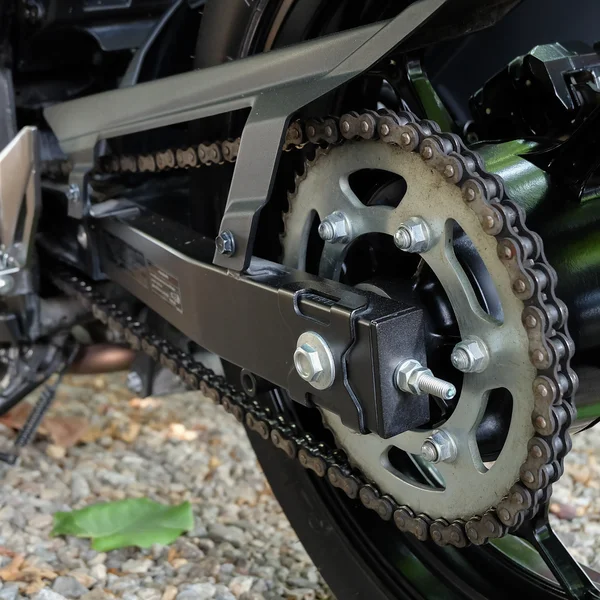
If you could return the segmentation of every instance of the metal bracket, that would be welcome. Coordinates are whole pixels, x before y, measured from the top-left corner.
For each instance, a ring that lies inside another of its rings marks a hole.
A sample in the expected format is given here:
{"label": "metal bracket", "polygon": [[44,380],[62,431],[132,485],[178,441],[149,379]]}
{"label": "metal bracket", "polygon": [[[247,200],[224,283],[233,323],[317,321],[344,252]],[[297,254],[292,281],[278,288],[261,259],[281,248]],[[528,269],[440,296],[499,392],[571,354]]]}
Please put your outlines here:
{"label": "metal bracket", "polygon": [[25,127],[17,135],[0,153],[0,279],[5,282],[0,288],[0,294],[24,293],[16,281],[29,266],[41,204],[40,177],[40,157],[38,133],[36,127]]}

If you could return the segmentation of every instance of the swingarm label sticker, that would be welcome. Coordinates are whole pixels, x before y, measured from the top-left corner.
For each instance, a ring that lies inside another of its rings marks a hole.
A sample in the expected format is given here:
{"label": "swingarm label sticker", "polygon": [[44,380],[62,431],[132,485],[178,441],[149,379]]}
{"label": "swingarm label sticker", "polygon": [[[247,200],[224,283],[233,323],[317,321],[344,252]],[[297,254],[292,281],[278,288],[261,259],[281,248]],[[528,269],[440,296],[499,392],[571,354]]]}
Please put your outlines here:
{"label": "swingarm label sticker", "polygon": [[172,275],[148,261],[147,261],[150,286],[150,289],[161,298],[183,314],[181,300],[181,293],[178,279]]}
{"label": "swingarm label sticker", "polygon": [[108,258],[119,268],[125,270],[140,284],[151,291],[178,311],[183,314],[180,285],[177,278],[148,260],[138,251],[122,240],[106,231],[106,246]]}

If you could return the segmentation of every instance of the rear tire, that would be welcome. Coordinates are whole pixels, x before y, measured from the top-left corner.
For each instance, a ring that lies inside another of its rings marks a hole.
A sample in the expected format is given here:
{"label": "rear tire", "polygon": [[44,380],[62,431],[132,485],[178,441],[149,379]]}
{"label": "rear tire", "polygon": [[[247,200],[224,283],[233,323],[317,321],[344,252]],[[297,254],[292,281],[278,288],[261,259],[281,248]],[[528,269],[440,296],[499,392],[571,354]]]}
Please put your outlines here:
{"label": "rear tire", "polygon": [[[338,600],[387,600],[440,598],[444,600],[475,599],[505,600],[509,597],[539,599],[564,598],[563,594],[552,584],[506,558],[492,547],[472,548],[461,551],[437,547],[434,543],[423,543],[399,531],[307,470],[255,433],[247,430],[250,440],[273,491],[301,541]],[[258,50],[253,38],[265,40],[266,33],[255,26],[261,10],[263,26],[283,3],[279,0],[260,0],[248,4],[239,0],[211,0],[206,5],[196,48],[195,67],[202,68],[239,58]],[[195,227],[200,227],[209,235],[217,230],[228,191],[232,168],[228,164],[218,177],[209,183],[198,181],[203,197],[211,196],[211,202],[192,202],[197,211]],[[323,433],[319,412],[301,408],[288,400],[283,390],[259,398],[265,405],[298,421],[307,430]],[[239,117],[228,115],[198,125],[204,139],[224,139],[239,126]],[[289,28],[302,33],[302,39],[319,35],[307,25],[314,24],[333,4],[325,0],[296,0],[295,8],[305,2],[306,27]],[[239,383],[239,369],[226,364],[225,371],[232,383]],[[355,104],[347,110],[364,108],[361,97],[351,97]],[[324,33],[337,30],[325,24]],[[213,231],[205,231],[209,220]],[[282,43],[286,45],[294,41],[286,38]],[[198,189],[192,189],[193,196],[198,197]],[[334,5],[341,8],[343,1]]]}

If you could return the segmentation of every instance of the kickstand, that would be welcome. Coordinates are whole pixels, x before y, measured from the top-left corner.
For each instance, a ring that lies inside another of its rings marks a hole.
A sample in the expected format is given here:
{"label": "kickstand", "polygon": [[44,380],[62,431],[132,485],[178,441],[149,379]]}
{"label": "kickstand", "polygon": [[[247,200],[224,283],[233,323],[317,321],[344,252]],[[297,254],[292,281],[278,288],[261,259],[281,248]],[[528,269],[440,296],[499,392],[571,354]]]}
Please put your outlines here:
{"label": "kickstand", "polygon": [[[6,452],[0,452],[0,461],[4,462],[11,465],[15,465],[19,458],[21,449],[27,445],[32,440],[44,417],[51,406],[64,375],[75,358],[79,350],[79,346],[75,343],[62,355],[62,359],[55,370],[49,371],[48,378],[56,371],[57,376],[54,382],[50,384],[46,384],[41,392],[38,400],[28,416],[22,428],[18,434],[14,442],[12,451]],[[62,351],[66,350],[65,346]]]}
{"label": "kickstand", "polygon": [[550,503],[546,502],[535,517],[520,528],[517,535],[532,544],[562,587],[568,598],[572,600],[593,600],[600,599],[600,592],[581,566],[572,556],[553,530],[549,522],[548,511]]}

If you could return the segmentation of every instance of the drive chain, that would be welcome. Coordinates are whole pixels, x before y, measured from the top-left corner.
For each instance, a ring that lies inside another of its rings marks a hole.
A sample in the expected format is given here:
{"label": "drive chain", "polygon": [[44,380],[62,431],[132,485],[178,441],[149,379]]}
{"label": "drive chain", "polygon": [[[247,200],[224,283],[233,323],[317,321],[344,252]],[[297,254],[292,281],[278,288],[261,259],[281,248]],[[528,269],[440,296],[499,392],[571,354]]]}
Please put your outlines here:
{"label": "drive chain", "polygon": [[[477,215],[484,231],[496,239],[499,257],[509,273],[513,292],[524,304],[522,322],[528,335],[530,360],[538,372],[531,391],[536,404],[531,418],[535,433],[528,443],[528,454],[520,470],[520,478],[498,505],[467,520],[447,520],[416,513],[382,492],[349,462],[342,451],[332,448],[239,391],[222,377],[151,332],[146,325],[125,314],[101,295],[92,284],[73,274],[56,275],[57,283],[65,292],[77,294],[99,320],[124,337],[133,349],[143,351],[184,380],[187,385],[218,402],[239,421],[314,473],[396,526],[400,531],[412,533],[420,540],[432,539],[437,545],[463,547],[471,543],[479,545],[515,530],[536,513],[541,504],[549,499],[552,484],[562,475],[564,458],[571,448],[569,429],[575,414],[573,399],[578,383],[577,376],[570,366],[574,346],[567,327],[567,308],[556,296],[557,275],[545,258],[541,238],[526,227],[524,210],[507,198],[501,178],[485,171],[481,157],[467,148],[457,135],[441,132],[434,122],[419,119],[411,113],[382,110],[347,114],[340,117],[293,123],[288,130],[284,150],[299,148],[306,144],[333,145],[356,139],[375,139],[417,153],[446,179],[461,188],[463,199]],[[108,157],[103,159],[112,172],[156,171],[234,161],[239,148],[239,139],[199,146],[180,154],[175,150],[167,150],[149,157]]]}

